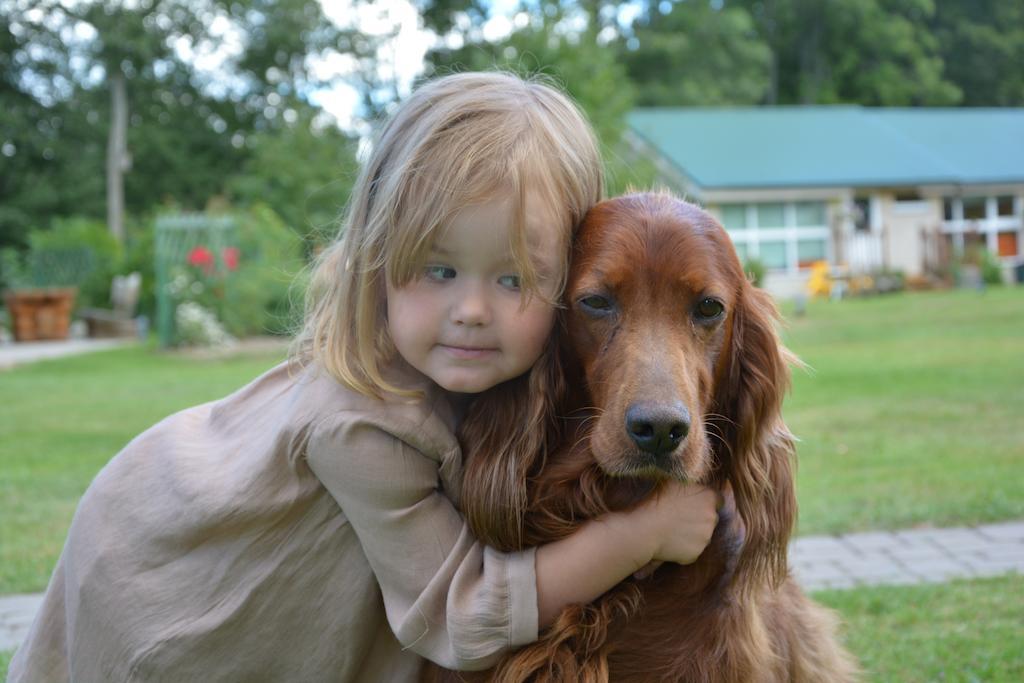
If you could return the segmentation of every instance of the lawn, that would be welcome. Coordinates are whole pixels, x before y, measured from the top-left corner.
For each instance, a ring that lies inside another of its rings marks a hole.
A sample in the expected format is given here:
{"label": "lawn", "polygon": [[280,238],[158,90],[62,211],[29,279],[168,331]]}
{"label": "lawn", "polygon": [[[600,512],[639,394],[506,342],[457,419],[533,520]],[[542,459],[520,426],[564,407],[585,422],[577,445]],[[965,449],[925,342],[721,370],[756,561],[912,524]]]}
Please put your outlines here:
{"label": "lawn", "polygon": [[794,371],[793,389],[785,405],[786,422],[799,438],[800,534],[930,525],[943,526],[1024,517],[1024,429],[1024,287],[968,291],[908,294],[835,302],[811,302],[804,317],[789,316],[784,340],[812,369]]}
{"label": "lawn", "polygon": [[58,555],[79,497],[102,466],[134,436],[166,416],[185,407],[224,396],[280,361],[284,353],[245,355],[224,360],[199,360],[138,347],[44,362],[0,372],[0,488],[0,594],[43,590]]}
{"label": "lawn", "polygon": [[1024,679],[1024,657],[1022,653],[1024,576],[1018,574],[992,579],[954,582],[949,584],[906,587],[878,587],[815,593],[815,599],[840,611],[844,621],[847,646],[859,659],[869,681],[911,683],[938,681],[953,683],[1018,683]]}

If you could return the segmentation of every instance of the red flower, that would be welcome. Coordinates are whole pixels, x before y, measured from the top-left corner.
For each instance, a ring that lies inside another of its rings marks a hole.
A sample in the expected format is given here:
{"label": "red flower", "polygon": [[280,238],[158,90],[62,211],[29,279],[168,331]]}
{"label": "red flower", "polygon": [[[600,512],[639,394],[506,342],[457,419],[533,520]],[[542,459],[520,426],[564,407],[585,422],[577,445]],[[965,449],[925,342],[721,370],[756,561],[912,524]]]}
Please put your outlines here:
{"label": "red flower", "polygon": [[201,267],[206,274],[211,274],[215,266],[215,258],[213,252],[203,246],[196,246],[189,253],[187,259],[188,264],[194,266]]}
{"label": "red flower", "polygon": [[240,253],[238,247],[227,247],[222,250],[222,261],[228,270],[233,271],[238,268]]}

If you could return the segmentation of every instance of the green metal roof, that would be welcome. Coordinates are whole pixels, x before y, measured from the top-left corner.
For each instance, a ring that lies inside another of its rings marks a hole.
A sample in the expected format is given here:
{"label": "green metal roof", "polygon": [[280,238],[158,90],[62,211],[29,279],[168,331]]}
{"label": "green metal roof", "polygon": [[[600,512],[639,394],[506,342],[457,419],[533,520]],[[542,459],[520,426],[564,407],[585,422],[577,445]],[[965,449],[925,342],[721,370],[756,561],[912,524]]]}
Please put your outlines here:
{"label": "green metal roof", "polygon": [[700,188],[713,189],[780,187],[887,186],[930,184],[1024,183],[1024,109],[867,108],[856,106],[810,106],[800,107],[718,108],[657,108],[633,110],[628,117],[628,126]]}

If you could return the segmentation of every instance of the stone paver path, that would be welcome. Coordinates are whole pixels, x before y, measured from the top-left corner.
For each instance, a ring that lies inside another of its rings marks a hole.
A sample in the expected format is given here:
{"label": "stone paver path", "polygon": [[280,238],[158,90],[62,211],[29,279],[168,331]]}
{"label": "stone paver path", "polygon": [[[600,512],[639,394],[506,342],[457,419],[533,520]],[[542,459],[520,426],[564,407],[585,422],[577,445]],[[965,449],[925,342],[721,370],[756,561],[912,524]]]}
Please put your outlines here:
{"label": "stone paver path", "polygon": [[0,598],[0,652],[14,650],[22,641],[26,635],[33,619],[42,602],[43,594],[34,595],[13,595]]}
{"label": "stone paver path", "polygon": [[[797,538],[790,546],[790,564],[800,584],[807,590],[878,585],[905,585],[942,582],[957,578],[977,578],[1001,575],[1011,572],[1024,573],[1024,520],[968,527],[860,533],[840,536],[813,536]],[[42,594],[0,597],[0,651],[13,650],[24,638],[32,619],[42,600]]]}
{"label": "stone paver path", "polygon": [[1024,520],[970,527],[858,533],[839,536],[812,536],[798,538],[790,547],[790,565],[800,584],[808,590],[876,585],[904,585],[941,582],[957,578],[977,578],[995,576],[1015,571],[1024,574]]}

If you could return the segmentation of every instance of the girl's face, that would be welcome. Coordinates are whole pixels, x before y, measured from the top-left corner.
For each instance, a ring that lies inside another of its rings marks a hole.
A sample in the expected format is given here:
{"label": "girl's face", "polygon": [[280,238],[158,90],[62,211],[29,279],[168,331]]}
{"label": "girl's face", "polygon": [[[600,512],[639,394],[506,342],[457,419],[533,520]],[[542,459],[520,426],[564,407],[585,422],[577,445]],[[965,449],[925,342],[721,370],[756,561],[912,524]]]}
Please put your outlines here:
{"label": "girl's face", "polygon": [[[536,295],[522,308],[524,293],[520,290],[519,276],[510,247],[512,226],[512,199],[507,196],[462,209],[442,232],[431,249],[423,273],[400,288],[387,284],[387,308],[389,333],[399,353],[408,363],[449,392],[478,393],[526,372],[540,356],[555,319],[552,306]],[[562,243],[559,215],[535,193],[527,194],[525,210],[528,246],[545,297],[553,299],[566,245]]]}

